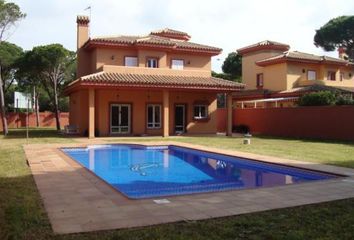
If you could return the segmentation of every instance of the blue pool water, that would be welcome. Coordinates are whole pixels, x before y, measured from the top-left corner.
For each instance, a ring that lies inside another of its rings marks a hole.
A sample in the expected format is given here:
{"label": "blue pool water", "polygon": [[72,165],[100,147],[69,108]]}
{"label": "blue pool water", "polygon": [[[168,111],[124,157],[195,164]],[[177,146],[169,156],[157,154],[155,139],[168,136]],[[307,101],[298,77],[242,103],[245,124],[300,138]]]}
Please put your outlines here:
{"label": "blue pool water", "polygon": [[221,191],[225,190],[275,186],[333,178],[333,175],[296,168],[250,160],[175,146],[157,146],[151,147],[139,145],[122,145],[94,145],[83,148],[62,148],[65,153],[101,178],[129,198],[135,199],[196,193]]}

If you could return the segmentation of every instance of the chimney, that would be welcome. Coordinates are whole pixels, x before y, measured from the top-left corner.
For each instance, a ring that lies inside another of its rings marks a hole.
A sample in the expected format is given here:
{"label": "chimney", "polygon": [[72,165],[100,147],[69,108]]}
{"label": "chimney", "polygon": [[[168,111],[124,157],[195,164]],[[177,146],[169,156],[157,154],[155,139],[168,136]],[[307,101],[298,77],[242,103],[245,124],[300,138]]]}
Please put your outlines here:
{"label": "chimney", "polygon": [[347,55],[344,47],[339,47],[338,50],[338,57],[341,59],[346,60],[348,59],[348,55]]}
{"label": "chimney", "polygon": [[86,42],[89,38],[89,24],[90,20],[88,16],[77,16],[77,49],[81,48]]}

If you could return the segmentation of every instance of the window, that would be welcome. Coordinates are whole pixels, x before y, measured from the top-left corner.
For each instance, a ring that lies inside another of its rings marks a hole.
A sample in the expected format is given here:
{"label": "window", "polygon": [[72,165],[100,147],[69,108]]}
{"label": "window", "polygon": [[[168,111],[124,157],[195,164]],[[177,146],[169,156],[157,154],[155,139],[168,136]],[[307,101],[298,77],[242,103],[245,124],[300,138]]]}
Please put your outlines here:
{"label": "window", "polygon": [[138,62],[137,57],[125,57],[125,66],[135,67],[138,66]]}
{"label": "window", "polygon": [[263,73],[259,73],[261,74],[257,74],[257,80],[256,85],[257,83],[257,88],[263,88],[264,81],[263,80]]}
{"label": "window", "polygon": [[328,71],[327,78],[327,80],[335,81],[336,79],[336,72],[332,71]]}
{"label": "window", "polygon": [[171,68],[174,69],[179,70],[183,70],[184,66],[184,62],[183,60],[179,60],[173,59],[172,61]]}
{"label": "window", "polygon": [[158,68],[158,59],[156,58],[148,58],[146,63],[146,67],[151,68]]}
{"label": "window", "polygon": [[316,71],[310,70],[308,70],[307,75],[307,80],[316,80],[317,76],[316,75]]}
{"label": "window", "polygon": [[161,105],[153,104],[149,104],[147,107],[147,127],[148,129],[159,128],[161,127]]}
{"label": "window", "polygon": [[208,117],[208,114],[207,105],[194,105],[194,119],[204,119]]}

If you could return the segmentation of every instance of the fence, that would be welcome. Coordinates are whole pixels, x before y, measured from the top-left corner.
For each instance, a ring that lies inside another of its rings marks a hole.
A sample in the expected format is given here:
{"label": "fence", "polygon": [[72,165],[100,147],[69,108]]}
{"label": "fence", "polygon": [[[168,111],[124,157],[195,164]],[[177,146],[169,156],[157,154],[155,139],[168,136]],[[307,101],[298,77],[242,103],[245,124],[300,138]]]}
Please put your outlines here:
{"label": "fence", "polygon": [[[9,128],[17,128],[26,127],[27,119],[27,115],[24,113],[8,113],[7,117],[8,123]],[[55,114],[51,112],[40,112],[39,115],[39,123],[40,127],[56,127],[56,125]],[[68,125],[69,121],[69,113],[65,112],[61,113],[60,114],[60,120],[61,126],[63,126]],[[29,116],[29,127],[36,127],[36,114],[34,113],[30,113]],[[3,129],[2,128],[2,120],[0,117],[0,133]]]}
{"label": "fence", "polygon": [[[312,107],[280,108],[248,109],[235,109],[233,112],[233,126],[240,125],[247,125],[250,129],[251,133],[276,136],[287,137],[312,138],[325,139],[350,140],[354,140],[354,106],[314,106]],[[226,109],[218,109],[218,130],[221,131],[226,129]]]}

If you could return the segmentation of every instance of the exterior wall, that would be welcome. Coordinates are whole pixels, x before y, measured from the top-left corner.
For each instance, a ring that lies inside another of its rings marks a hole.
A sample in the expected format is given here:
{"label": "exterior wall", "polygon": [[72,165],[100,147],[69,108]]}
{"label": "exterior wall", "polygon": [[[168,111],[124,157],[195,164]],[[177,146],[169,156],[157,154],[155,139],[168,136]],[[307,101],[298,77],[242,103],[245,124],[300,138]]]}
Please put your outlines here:
{"label": "exterior wall", "polygon": [[[323,139],[354,140],[354,106],[325,106],[319,107],[314,107],[279,108],[251,109],[235,109],[233,112],[233,125],[237,125],[244,124],[249,126],[252,134],[259,134],[286,137],[316,138]],[[340,118],[340,127],[336,124]]]}
{"label": "exterior wall", "polygon": [[179,70],[164,68],[155,68],[133,67],[115,66],[111,65],[105,65],[99,69],[99,71],[112,72],[116,73],[135,74],[146,74],[157,75],[178,76],[184,76],[189,77],[193,76],[200,77],[210,77],[211,75],[211,71],[203,70]]}
{"label": "exterior wall", "polygon": [[[278,91],[287,90],[287,83],[286,79],[287,73],[287,68],[286,63],[280,63],[282,64],[277,64],[265,67],[263,70],[263,75],[264,83],[263,88],[275,91]],[[254,80],[256,80],[256,76],[254,76]]]}
{"label": "exterior wall", "polygon": [[204,70],[211,71],[211,60],[210,56],[197,55],[183,54],[178,54],[170,53],[167,55],[167,59],[168,67],[171,68],[172,66],[172,59],[184,60],[184,69],[187,70]]}
{"label": "exterior wall", "polygon": [[[106,136],[110,135],[110,104],[114,103],[131,104],[131,135],[162,135],[163,131],[163,126],[159,129],[147,129],[147,103],[163,105],[162,91],[132,90],[113,90],[97,89],[95,92],[95,129],[98,130],[99,136]],[[170,92],[169,103],[169,131],[170,135],[174,135],[174,122],[175,117],[174,110],[176,104],[186,104],[186,132],[191,134],[202,133],[216,133],[217,114],[216,113],[216,93],[204,92]],[[82,90],[71,94],[70,99],[70,124],[78,126],[81,134],[86,133],[88,126],[87,120],[88,118],[88,97],[87,90]],[[209,119],[205,120],[193,120],[193,104],[203,102],[208,104]]]}
{"label": "exterior wall", "polygon": [[89,30],[88,25],[77,24],[77,58],[78,56],[77,63],[77,77],[80,77],[89,74],[91,69],[90,68],[90,52],[85,51],[82,47],[89,38]]}
{"label": "exterior wall", "polygon": [[227,109],[225,108],[221,108],[216,110],[217,112],[217,132],[226,132],[227,130]]}
{"label": "exterior wall", "polygon": [[[210,93],[188,92],[170,92],[170,123],[169,127],[170,131],[170,135],[174,134],[174,124],[175,118],[174,114],[175,104],[186,104],[186,120],[187,122],[186,127],[187,133],[195,134],[199,134],[216,133],[216,127],[217,119],[216,112],[217,106],[216,93]],[[196,102],[200,102],[208,104],[208,112],[209,116],[208,120],[193,120],[193,106]]]}
{"label": "exterior wall", "polygon": [[256,61],[280,54],[283,51],[269,50],[264,50],[262,51],[254,52],[242,55],[242,82],[247,85],[246,86],[245,90],[252,89],[257,89],[256,82],[256,75],[260,73],[264,73],[263,67],[257,66],[255,63]]}
{"label": "exterior wall", "polygon": [[96,53],[96,59],[92,60],[95,61],[95,67],[94,72],[95,72],[104,65],[123,66],[125,65],[124,60],[126,56],[138,57],[138,53],[136,50],[122,49],[116,49],[100,48],[94,50]]}
{"label": "exterior wall", "polygon": [[[26,127],[27,123],[27,115],[24,113],[8,113],[7,117],[8,125],[9,128],[17,128]],[[39,123],[40,127],[56,127],[56,125],[55,114],[51,112],[40,112],[39,115]],[[68,125],[69,121],[69,113],[68,113],[62,112],[64,113],[60,113],[60,119],[61,127]],[[36,114],[34,113],[30,113],[29,116],[29,127],[36,127]],[[2,118],[0,118],[0,132],[3,131],[2,120]]]}
{"label": "exterior wall", "polygon": [[74,92],[70,94],[69,116],[69,121],[70,125],[74,125],[78,127],[80,133],[83,135],[88,128],[88,91],[86,90],[79,90],[81,91]]}
{"label": "exterior wall", "polygon": [[85,72],[95,73],[102,70],[104,66],[117,66],[124,67],[124,58],[127,56],[133,56],[138,57],[138,66],[139,70],[134,70],[134,67],[129,67],[125,70],[131,72],[142,70],[140,71],[146,71],[146,62],[147,58],[151,57],[155,57],[159,59],[159,69],[165,69],[165,71],[171,69],[172,59],[184,60],[184,70],[180,70],[178,72],[182,75],[185,70],[202,71],[208,72],[210,76],[211,68],[211,57],[203,55],[181,54],[168,53],[164,52],[141,50],[117,49],[102,48],[98,49],[94,49],[86,54],[89,60],[87,63],[89,67],[85,67]]}
{"label": "exterior wall", "polygon": [[[321,65],[309,64],[291,63],[287,63],[287,70],[288,73],[287,78],[287,85],[289,90],[294,87],[311,85],[314,84],[318,84],[330,86],[354,87],[354,70],[349,67],[343,67],[332,65]],[[312,70],[316,71],[317,75],[317,81],[311,81],[307,80],[307,70]],[[328,71],[332,71],[336,72],[336,81],[327,80]],[[344,73],[343,81],[340,81],[340,72]]]}
{"label": "exterior wall", "polygon": [[156,51],[142,50],[138,50],[138,61],[139,67],[146,67],[146,64],[147,58],[157,58],[158,60],[158,67],[161,68],[166,68],[168,67],[167,58],[167,53],[165,52]]}
{"label": "exterior wall", "polygon": [[[262,88],[275,91],[282,91],[291,89],[296,87],[317,84],[342,87],[354,87],[354,71],[353,67],[324,64],[296,63],[291,62],[271,65],[263,67],[257,66],[255,63],[256,61],[280,54],[282,51],[266,51],[261,51],[245,54],[242,57],[242,81],[246,86],[246,90],[257,89],[256,82],[256,75],[263,72],[264,86]],[[307,70],[314,70],[317,74],[317,81],[307,81]],[[336,72],[336,81],[327,80],[328,71],[332,71]],[[344,73],[344,77],[343,81],[340,81],[340,72]]]}

